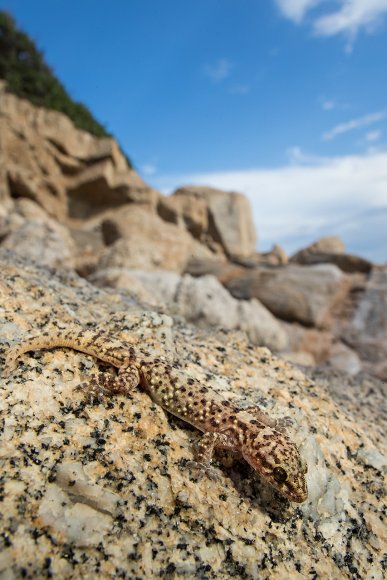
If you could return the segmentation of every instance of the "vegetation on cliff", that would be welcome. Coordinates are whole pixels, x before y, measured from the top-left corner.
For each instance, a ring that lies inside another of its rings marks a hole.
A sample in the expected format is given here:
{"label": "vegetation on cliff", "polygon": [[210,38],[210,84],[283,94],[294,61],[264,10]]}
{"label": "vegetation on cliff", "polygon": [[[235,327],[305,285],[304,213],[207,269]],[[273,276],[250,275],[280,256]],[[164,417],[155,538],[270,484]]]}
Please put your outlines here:
{"label": "vegetation on cliff", "polygon": [[[8,90],[20,97],[28,99],[35,105],[62,112],[70,118],[75,126],[99,137],[111,136],[106,130],[93,116],[87,107],[81,103],[73,101],[62,84],[56,77],[52,70],[46,63],[42,54],[28,35],[18,29],[13,18],[6,12],[0,10],[0,78],[6,81]],[[131,161],[127,158],[129,166],[131,167]]]}

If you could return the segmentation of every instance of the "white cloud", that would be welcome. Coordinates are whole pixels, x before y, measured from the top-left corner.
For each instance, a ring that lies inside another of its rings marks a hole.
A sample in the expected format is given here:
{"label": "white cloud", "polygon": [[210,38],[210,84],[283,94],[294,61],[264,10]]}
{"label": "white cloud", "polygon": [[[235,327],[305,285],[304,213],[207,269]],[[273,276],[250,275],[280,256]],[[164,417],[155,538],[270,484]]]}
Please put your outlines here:
{"label": "white cloud", "polygon": [[336,11],[321,17],[316,20],[314,26],[317,33],[322,35],[331,36],[343,32],[355,35],[360,29],[364,28],[368,31],[373,30],[375,26],[379,23],[387,10],[387,0],[341,0],[342,7]]}
{"label": "white cloud", "polygon": [[[260,248],[264,250],[274,243],[280,243],[291,253],[324,235],[335,234],[342,236],[350,251],[359,253],[376,261],[387,261],[387,152],[377,152],[372,154],[321,159],[302,155],[301,150],[297,153],[302,160],[299,164],[270,169],[256,169],[172,176],[158,179],[156,185],[168,192],[179,186],[190,183],[207,185],[230,191],[244,192],[252,202],[253,213],[260,240]],[[309,165],[303,165],[305,159]]]}
{"label": "white cloud", "polygon": [[289,160],[292,165],[312,165],[310,166],[329,164],[331,159],[305,153],[299,146],[295,146],[290,148],[286,151]]}
{"label": "white cloud", "polygon": [[219,82],[223,80],[229,76],[233,65],[227,58],[221,58],[216,63],[212,64],[208,64],[204,67],[204,71],[206,75],[214,82]]}
{"label": "white cloud", "polygon": [[331,140],[340,135],[356,129],[362,128],[380,121],[386,118],[387,111],[379,111],[374,113],[368,114],[361,117],[356,118],[344,123],[339,124],[323,134],[323,140]]}
{"label": "white cloud", "polygon": [[298,24],[302,22],[307,14],[312,12],[311,17],[312,27],[317,34],[323,36],[331,36],[343,33],[349,38],[349,43],[346,50],[351,50],[352,44],[355,37],[358,32],[363,29],[371,33],[382,21],[384,16],[387,11],[387,0],[336,0],[340,5],[337,9],[329,8],[329,12],[324,14],[313,12],[313,9],[319,4],[327,3],[327,0],[275,0],[284,16]]}
{"label": "white cloud", "polygon": [[354,107],[350,103],[345,101],[341,101],[340,99],[328,98],[325,96],[321,96],[318,100],[319,105],[320,105],[323,111],[344,111],[349,110]]}
{"label": "white cloud", "polygon": [[369,142],[374,142],[379,140],[381,136],[381,131],[379,130],[375,130],[368,132],[365,137],[366,141]]}
{"label": "white cloud", "polygon": [[151,176],[155,174],[157,170],[157,166],[152,163],[148,163],[141,166],[141,170],[143,174],[147,176]]}
{"label": "white cloud", "polygon": [[303,19],[306,13],[312,8],[324,0],[276,0],[277,4],[284,15],[291,20],[296,23],[300,23]]}

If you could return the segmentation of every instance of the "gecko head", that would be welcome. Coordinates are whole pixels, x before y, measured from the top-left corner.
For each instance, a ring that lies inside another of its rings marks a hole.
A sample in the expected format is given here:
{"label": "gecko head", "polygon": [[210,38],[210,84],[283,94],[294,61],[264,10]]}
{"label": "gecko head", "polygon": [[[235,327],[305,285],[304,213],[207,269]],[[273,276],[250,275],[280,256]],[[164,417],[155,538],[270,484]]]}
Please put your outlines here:
{"label": "gecko head", "polygon": [[301,458],[298,450],[295,444],[290,440],[288,436],[270,428],[265,428],[242,449],[243,458],[267,481],[277,490],[289,500],[297,503],[301,503],[307,500],[308,494],[307,484],[305,479],[305,475],[307,471],[307,465]]}

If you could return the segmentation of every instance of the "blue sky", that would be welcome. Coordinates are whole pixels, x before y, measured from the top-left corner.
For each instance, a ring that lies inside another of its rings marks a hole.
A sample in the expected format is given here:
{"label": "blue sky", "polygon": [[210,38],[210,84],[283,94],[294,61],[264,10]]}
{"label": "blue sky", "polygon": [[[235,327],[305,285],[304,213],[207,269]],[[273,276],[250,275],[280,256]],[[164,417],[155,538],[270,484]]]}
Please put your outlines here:
{"label": "blue sky", "polygon": [[0,8],[10,10],[20,27],[29,33],[44,52],[47,60],[73,97],[85,103],[117,138],[144,179],[166,193],[183,184],[198,183],[244,192],[251,200],[261,251],[278,242],[290,253],[324,235],[341,234],[349,250],[381,262],[387,261],[387,0],[79,0],[0,0]]}

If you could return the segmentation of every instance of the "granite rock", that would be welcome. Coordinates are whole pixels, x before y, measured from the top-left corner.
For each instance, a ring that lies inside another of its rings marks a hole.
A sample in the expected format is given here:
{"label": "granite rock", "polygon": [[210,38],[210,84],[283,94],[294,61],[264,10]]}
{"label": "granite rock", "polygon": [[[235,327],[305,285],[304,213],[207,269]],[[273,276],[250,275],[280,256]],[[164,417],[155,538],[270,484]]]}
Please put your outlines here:
{"label": "granite rock", "polygon": [[102,229],[105,241],[108,245],[98,264],[99,269],[115,267],[148,270],[167,270],[179,272],[183,271],[189,259],[195,256],[205,258],[211,257],[211,252],[196,240],[183,228],[173,224],[164,222],[158,215],[150,212],[145,208],[138,205],[123,208],[118,212],[110,215],[102,224]]}
{"label": "granite rock", "polygon": [[2,361],[7,348],[28,334],[71,325],[93,328],[116,335],[118,340],[141,345],[176,362],[180,368],[243,405],[258,404],[274,417],[291,416],[295,422],[290,431],[308,465],[309,501],[296,507],[278,496],[242,461],[232,463],[221,456],[215,464],[218,480],[198,479],[185,463],[192,458],[195,429],[168,415],[139,389],[129,397],[117,396],[87,405],[81,390],[75,389],[101,366],[88,355],[61,348],[24,355],[11,376],[1,378],[0,420],[2,427],[0,453],[2,496],[1,520],[3,548],[0,559],[2,577],[135,577],[276,578],[358,578],[382,580],[383,528],[381,519],[385,446],[383,430],[379,425],[380,403],[375,390],[368,388],[367,399],[358,405],[337,404],[321,381],[313,381],[291,365],[271,355],[267,349],[250,346],[240,333],[210,332],[135,306],[122,293],[97,289],[70,272],[58,274],[44,268],[34,267],[14,253],[1,251],[0,356]]}
{"label": "granite rock", "polygon": [[299,264],[308,265],[331,263],[335,265],[343,271],[349,273],[354,273],[358,272],[368,274],[372,268],[372,263],[368,260],[359,256],[344,253],[324,252],[313,252],[300,255],[291,261]]}
{"label": "granite rock", "polygon": [[129,169],[119,171],[111,158],[96,161],[83,169],[76,174],[68,177],[66,182],[69,214],[70,218],[87,219],[111,209],[122,207],[134,202],[142,204],[148,207],[150,211],[154,211],[160,194],[155,190],[145,184],[138,174],[134,171]]}
{"label": "granite rock", "polygon": [[180,276],[173,272],[156,271],[151,272],[121,268],[108,268],[93,274],[88,280],[100,287],[109,287],[126,289],[139,300],[182,316],[187,320],[199,325],[229,329],[237,329],[244,330],[253,344],[266,346],[277,352],[286,348],[288,341],[287,334],[281,325],[267,309],[258,300],[242,301],[234,299],[215,277],[209,275],[198,278],[194,278],[188,275]]}
{"label": "granite rock", "polygon": [[325,264],[313,266],[301,266],[293,264],[281,267],[259,266],[241,276],[236,276],[225,283],[232,295],[240,299],[257,298],[278,318],[288,321],[299,322],[306,326],[325,327],[330,325],[333,308],[348,294],[349,285],[345,277],[335,265]]}
{"label": "granite rock", "polygon": [[294,353],[308,353],[312,356],[315,363],[319,364],[326,361],[330,354],[332,345],[335,339],[335,338],[330,330],[319,329],[315,328],[309,328],[297,323],[289,323],[283,322],[282,324],[288,336],[288,351]]}
{"label": "granite rock", "polygon": [[342,342],[336,342],[331,346],[329,355],[328,362],[334,368],[346,373],[350,375],[355,375],[361,371],[362,365],[359,357],[357,353]]}
{"label": "granite rock", "polygon": [[5,239],[2,244],[3,249],[12,250],[28,259],[37,263],[55,268],[73,268],[75,264],[74,258],[75,248],[73,241],[67,229],[56,221],[52,219],[47,218],[43,219],[34,219],[24,220],[20,226],[12,231]]}
{"label": "granite rock", "polygon": [[7,92],[4,80],[0,82],[0,201],[11,206],[15,198],[28,198],[34,200],[49,214],[62,222],[68,218],[81,219],[89,218],[110,208],[133,202],[137,202],[155,206],[159,194],[146,184],[134,170],[129,167],[125,158],[113,138],[98,138],[75,127],[70,119],[62,113],[34,106],[28,101]]}
{"label": "granite rock", "polygon": [[300,250],[295,254],[291,258],[292,261],[297,261],[299,257],[309,254],[325,252],[331,253],[342,254],[345,252],[345,244],[339,236],[326,236],[319,239],[308,246]]}
{"label": "granite rock", "polygon": [[226,192],[212,188],[200,186],[188,186],[177,189],[172,196],[171,201],[180,207],[186,221],[197,222],[198,220],[189,216],[196,216],[199,210],[203,205],[203,200],[208,207],[207,237],[220,244],[229,257],[247,258],[256,252],[256,233],[249,201],[243,194],[232,192]]}
{"label": "granite rock", "polygon": [[209,326],[216,326],[227,329],[243,329],[252,343],[256,345],[264,345],[274,350],[281,350],[287,346],[287,337],[280,324],[263,305],[256,300],[246,301],[236,301],[214,276],[206,276],[196,279],[186,275],[182,279],[175,299],[180,313],[187,319],[198,324],[203,323]]}
{"label": "granite rock", "polygon": [[209,223],[209,217],[208,204],[206,200],[191,196],[183,195],[174,195],[166,197],[160,197],[157,210],[159,215],[166,221],[178,224],[184,223],[188,231],[198,240],[204,241],[208,233]]}
{"label": "granite rock", "polygon": [[270,251],[256,254],[255,259],[256,263],[265,263],[275,265],[286,265],[289,261],[288,255],[282,246],[278,244],[274,244]]}
{"label": "granite rock", "polygon": [[181,280],[180,275],[175,272],[159,271],[148,271],[117,267],[113,267],[99,270],[88,277],[90,282],[100,288],[113,288],[126,291],[137,301],[144,304],[150,305],[158,309],[165,309],[168,304],[171,311],[175,310],[176,303],[175,299],[177,290]]}
{"label": "granite rock", "polygon": [[374,269],[358,302],[351,319],[345,324],[342,332],[347,343],[358,352],[365,369],[387,381],[387,367],[386,363],[387,355],[387,267],[380,267]]}
{"label": "granite rock", "polygon": [[230,262],[219,256],[212,256],[209,258],[205,258],[191,257],[186,264],[185,273],[195,277],[199,277],[207,275],[213,275],[224,285],[235,278],[243,277],[248,272],[247,268]]}
{"label": "granite rock", "polygon": [[349,273],[361,272],[367,274],[372,270],[372,264],[370,261],[358,256],[346,253],[344,244],[340,237],[336,236],[327,236],[318,240],[312,244],[296,253],[291,257],[290,262],[305,265],[309,265],[329,263],[334,264],[343,271]]}

